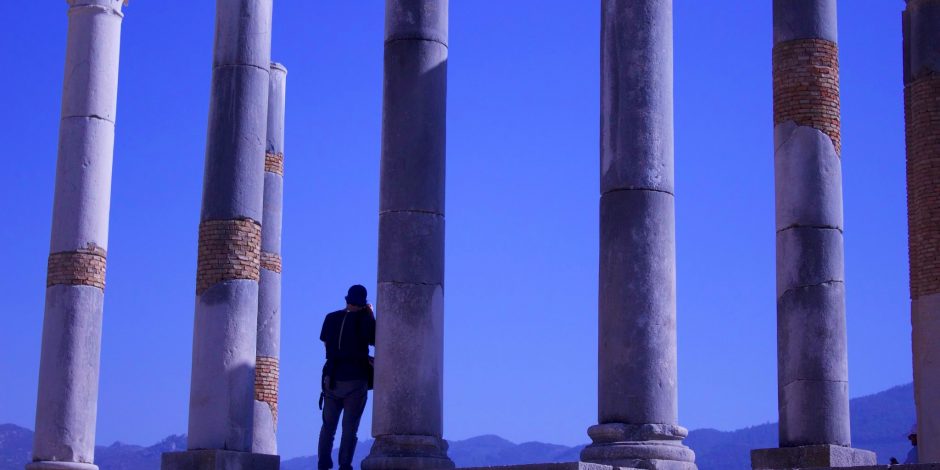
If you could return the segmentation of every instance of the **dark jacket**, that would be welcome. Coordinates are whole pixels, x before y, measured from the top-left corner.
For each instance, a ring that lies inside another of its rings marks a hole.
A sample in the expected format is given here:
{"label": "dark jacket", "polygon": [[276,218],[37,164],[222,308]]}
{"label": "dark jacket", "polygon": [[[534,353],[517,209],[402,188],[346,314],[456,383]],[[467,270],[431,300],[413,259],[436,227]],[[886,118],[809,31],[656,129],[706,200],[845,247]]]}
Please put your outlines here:
{"label": "dark jacket", "polygon": [[375,344],[375,320],[370,310],[364,309],[353,312],[348,312],[344,309],[328,314],[324,321],[319,339],[325,343],[327,364],[323,372],[333,380],[368,380],[370,371],[369,358],[369,346]]}

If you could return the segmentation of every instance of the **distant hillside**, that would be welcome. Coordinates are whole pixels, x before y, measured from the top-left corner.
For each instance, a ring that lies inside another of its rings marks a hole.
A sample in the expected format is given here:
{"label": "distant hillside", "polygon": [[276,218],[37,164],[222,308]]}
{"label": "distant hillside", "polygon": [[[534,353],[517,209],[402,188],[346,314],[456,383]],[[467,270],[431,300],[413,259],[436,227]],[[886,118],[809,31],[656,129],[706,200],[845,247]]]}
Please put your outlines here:
{"label": "distant hillside", "polygon": [[[913,388],[911,383],[873,395],[851,400],[853,446],[878,452],[879,463],[886,463],[892,455],[902,460],[910,448],[906,436],[914,420]],[[486,435],[464,440],[450,442],[449,455],[459,467],[468,467],[576,461],[582,446],[571,447],[535,442],[516,444],[494,435]],[[729,432],[706,429],[692,431],[685,442],[696,451],[699,470],[750,470],[749,455],[751,449],[773,447],[777,445],[777,427],[774,422]],[[96,460],[101,470],[158,470],[161,452],[185,449],[185,436],[178,435],[169,437],[157,444],[147,447],[117,443],[107,447],[96,447]],[[22,470],[30,455],[32,443],[32,431],[13,425],[0,425],[0,470]],[[312,456],[285,460],[281,466],[282,470],[309,470],[316,467],[316,458]],[[359,443],[355,457],[356,464],[368,454],[372,441],[365,440]]]}

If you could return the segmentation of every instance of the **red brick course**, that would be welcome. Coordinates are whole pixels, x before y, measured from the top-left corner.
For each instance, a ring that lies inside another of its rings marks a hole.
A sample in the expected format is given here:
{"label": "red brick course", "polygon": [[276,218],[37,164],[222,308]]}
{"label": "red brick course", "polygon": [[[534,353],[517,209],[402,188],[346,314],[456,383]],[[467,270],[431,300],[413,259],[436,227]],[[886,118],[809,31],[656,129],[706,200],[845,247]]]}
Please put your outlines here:
{"label": "red brick course", "polygon": [[277,174],[283,176],[284,174],[284,158],[283,153],[278,153],[266,152],[265,157],[265,171]]}
{"label": "red brick course", "polygon": [[105,286],[106,262],[106,251],[98,247],[93,246],[88,249],[66,252],[51,253],[48,258],[47,271],[47,287],[55,285],[82,285],[96,287],[103,290]]}
{"label": "red brick course", "polygon": [[907,150],[907,174],[910,272],[910,287],[912,299],[940,292],[940,76],[925,76],[908,84],[905,88],[905,111]]}
{"label": "red brick course", "polygon": [[279,359],[275,357],[256,356],[255,383],[255,400],[261,401],[267,403],[271,409],[276,426],[278,415],[279,364]]}
{"label": "red brick course", "polygon": [[261,225],[254,221],[245,219],[236,220],[210,220],[200,223],[197,274],[197,295],[202,293],[210,287],[220,282],[238,279],[259,280],[260,261]]}
{"label": "red brick course", "polygon": [[800,39],[776,44],[773,49],[773,69],[774,125],[793,120],[797,125],[813,127],[828,135],[834,144],[837,154],[841,155],[840,107],[838,47],[836,43],[821,39]]}
{"label": "red brick course", "polygon": [[266,252],[261,252],[261,266],[262,268],[272,272],[281,273],[282,267],[282,262],[281,258],[279,254]]}

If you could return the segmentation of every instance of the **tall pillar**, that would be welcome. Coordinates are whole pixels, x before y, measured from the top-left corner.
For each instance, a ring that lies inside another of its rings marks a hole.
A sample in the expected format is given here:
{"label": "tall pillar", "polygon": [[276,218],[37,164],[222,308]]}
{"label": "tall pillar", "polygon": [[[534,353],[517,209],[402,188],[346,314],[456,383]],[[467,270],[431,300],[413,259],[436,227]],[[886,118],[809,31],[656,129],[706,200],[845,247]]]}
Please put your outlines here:
{"label": "tall pillar", "polygon": [[163,470],[206,468],[277,468],[278,456],[251,454],[254,406],[254,389],[263,206],[265,156],[269,83],[272,0],[217,0],[214,54],[198,252],[193,352],[187,452],[163,454]]}
{"label": "tall pillar", "polygon": [[287,70],[281,64],[271,63],[267,121],[264,185],[263,221],[262,225],[256,362],[255,375],[255,402],[253,444],[253,452],[273,455],[277,454],[276,430],[278,415],[279,362],[281,311],[281,240],[284,162],[283,145]]}
{"label": "tall pillar", "polygon": [[25,467],[31,470],[60,469],[93,470],[98,390],[103,299],[105,278],[121,26],[123,17],[121,0],[69,0],[65,74],[63,90],[50,251],[48,266],[37,406],[32,462]]}
{"label": "tall pillar", "polygon": [[678,425],[677,388],[675,236],[674,191],[672,0],[602,0],[601,52],[600,237],[599,284],[598,424],[587,429],[593,442],[581,452],[582,467],[616,467],[666,469],[695,469],[694,453],[681,443],[688,431]]}
{"label": "tall pillar", "polygon": [[940,334],[940,231],[940,153],[940,48],[940,0],[907,0],[907,7],[904,13],[904,70],[907,150],[907,173],[911,308],[914,382],[917,412],[919,462],[940,462],[940,343],[937,339]]}
{"label": "tall pillar", "polygon": [[874,452],[851,449],[844,291],[843,231],[838,49],[837,42],[836,0],[773,0],[773,67],[776,213],[779,448],[752,451],[752,466],[756,469],[787,469],[797,467],[840,467],[875,464]]}
{"label": "tall pillar", "polygon": [[379,231],[377,318],[373,428],[374,444],[368,457],[362,464],[364,469],[420,468],[454,468],[446,453],[447,443],[442,439],[444,229],[447,40],[448,34],[448,0],[386,0],[383,115]]}

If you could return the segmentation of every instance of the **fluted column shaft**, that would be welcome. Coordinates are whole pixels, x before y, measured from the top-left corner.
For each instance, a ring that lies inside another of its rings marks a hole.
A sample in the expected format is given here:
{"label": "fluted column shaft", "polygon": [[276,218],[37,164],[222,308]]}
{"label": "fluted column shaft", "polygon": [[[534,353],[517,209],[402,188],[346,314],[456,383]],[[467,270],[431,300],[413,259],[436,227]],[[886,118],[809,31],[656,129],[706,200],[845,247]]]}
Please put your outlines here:
{"label": "fluted column shaft", "polygon": [[252,444],[259,280],[264,183],[264,162],[268,104],[272,0],[217,0],[214,53],[199,242],[188,443],[188,449],[222,449],[250,453]]}
{"label": "fluted column shaft", "polygon": [[940,340],[940,226],[940,114],[940,0],[908,0],[903,16],[904,32],[904,67],[909,235],[910,281],[914,385],[917,410],[917,430],[919,461],[923,463],[940,463]]}
{"label": "fluted column shaft", "polygon": [[255,400],[253,452],[277,455],[276,433],[278,414],[280,333],[281,317],[281,239],[284,165],[284,128],[287,70],[281,64],[271,63],[270,73],[265,160],[263,216],[259,289],[258,328],[255,376]]}
{"label": "fluted column shaft", "polygon": [[363,469],[392,468],[445,468],[454,466],[446,454],[446,442],[442,439],[444,262],[444,222],[448,0],[386,0],[379,236],[375,390],[372,434],[376,439],[369,456],[363,463]]}
{"label": "fluted column shaft", "polygon": [[694,454],[680,442],[688,432],[678,424],[677,393],[676,308],[673,109],[673,21],[671,0],[603,0],[601,33],[600,238],[599,280],[598,423],[587,431],[594,442],[580,454],[583,461],[642,468],[694,469]]}
{"label": "fluted column shaft", "polygon": [[121,25],[123,17],[121,0],[69,0],[69,17],[50,251],[49,257],[35,430],[31,470],[58,469],[93,469],[99,373],[102,314],[106,264]]}

